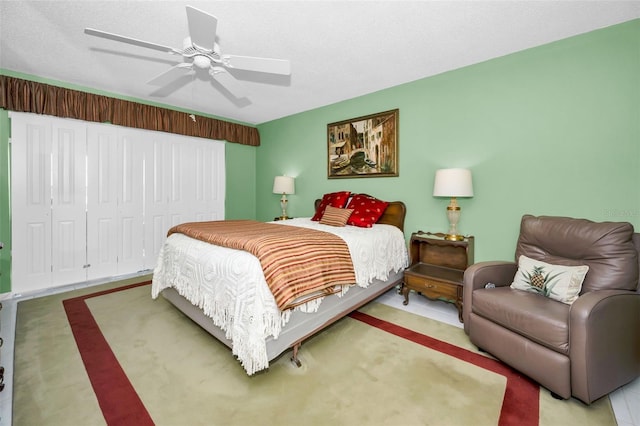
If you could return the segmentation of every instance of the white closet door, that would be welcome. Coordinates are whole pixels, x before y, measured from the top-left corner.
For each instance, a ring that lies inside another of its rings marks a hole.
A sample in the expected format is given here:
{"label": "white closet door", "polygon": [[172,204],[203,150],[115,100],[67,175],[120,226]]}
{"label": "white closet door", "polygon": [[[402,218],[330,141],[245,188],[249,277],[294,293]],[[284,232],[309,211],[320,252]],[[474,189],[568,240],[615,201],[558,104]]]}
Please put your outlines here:
{"label": "white closet door", "polygon": [[86,277],[86,165],[86,135],[87,129],[85,123],[73,120],[55,120],[52,125],[52,159],[51,166],[52,188],[52,282],[53,286],[85,281]]}
{"label": "white closet door", "polygon": [[194,220],[193,213],[193,189],[194,182],[193,178],[194,162],[195,156],[193,152],[195,147],[190,143],[184,143],[177,137],[172,135],[164,142],[168,145],[169,151],[169,155],[165,158],[168,162],[167,166],[169,167],[168,196],[166,203],[167,212],[169,212],[169,225],[174,226],[178,224]]}
{"label": "white closet door", "polygon": [[12,291],[18,294],[51,286],[51,127],[50,122],[37,115],[11,112],[10,115],[12,123],[11,150],[11,193],[12,217]]}
{"label": "white closet door", "polygon": [[95,125],[90,127],[88,131],[87,152],[88,189],[87,200],[87,249],[88,279],[94,279],[111,276],[118,272],[118,228],[119,224],[118,215],[118,191],[119,187],[118,158],[119,151],[116,127],[103,125],[99,126]]}
{"label": "white closet door", "polygon": [[155,268],[155,262],[166,236],[169,227],[169,220],[166,208],[169,191],[168,188],[170,179],[167,166],[169,149],[163,141],[150,137],[145,143],[145,266],[149,269]]}
{"label": "white closet door", "polygon": [[224,219],[224,143],[200,138],[191,138],[186,144],[176,140],[172,145],[170,159],[172,168],[171,193],[169,204],[169,211],[173,212],[170,221],[172,226],[186,221],[207,221]]}
{"label": "white closet door", "polygon": [[137,272],[144,269],[144,168],[145,132],[119,128],[118,137],[120,152],[118,156],[118,218],[119,222],[118,243],[118,274],[124,274]]}
{"label": "white closet door", "polygon": [[149,142],[146,153],[145,241],[146,247],[146,259],[145,264],[147,268],[154,268],[157,256],[166,238],[167,231],[173,226],[184,222],[208,220],[224,220],[225,169],[224,142],[198,138],[188,138],[172,135],[162,135],[162,138],[153,137]]}
{"label": "white closet door", "polygon": [[31,114],[11,113],[12,131],[12,291],[18,293],[105,277],[127,274],[154,268],[159,251],[171,226],[187,221],[224,219],[225,164],[224,155],[224,142],[73,120]]}
{"label": "white closet door", "polygon": [[194,221],[224,220],[225,158],[225,146],[223,142],[200,139],[194,146],[195,156],[194,160],[195,166],[193,169],[194,173],[195,185],[194,184],[195,193],[193,197],[194,203],[192,209],[194,213]]}
{"label": "white closet door", "polygon": [[89,279],[93,279],[136,272],[143,269],[143,260],[144,234],[143,230],[144,216],[143,170],[144,132],[114,126],[100,125],[89,128],[88,153],[88,204],[87,211]]}
{"label": "white closet door", "polygon": [[193,220],[190,209],[192,203],[186,195],[189,190],[188,186],[192,183],[189,177],[194,166],[188,162],[191,158],[187,154],[190,148],[189,143],[185,143],[183,138],[179,138],[172,135],[151,135],[147,145],[145,167],[146,167],[145,226],[145,266],[151,269],[155,267],[157,257],[166,237],[168,230],[174,225]]}

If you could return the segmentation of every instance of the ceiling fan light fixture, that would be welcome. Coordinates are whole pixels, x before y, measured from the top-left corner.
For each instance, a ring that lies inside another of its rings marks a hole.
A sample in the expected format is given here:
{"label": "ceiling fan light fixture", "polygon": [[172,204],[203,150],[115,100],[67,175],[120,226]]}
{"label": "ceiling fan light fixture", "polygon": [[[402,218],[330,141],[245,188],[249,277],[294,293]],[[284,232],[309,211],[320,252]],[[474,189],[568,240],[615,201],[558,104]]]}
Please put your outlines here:
{"label": "ceiling fan light fixture", "polygon": [[202,69],[207,69],[209,68],[211,64],[211,60],[207,57],[203,55],[196,55],[193,60],[194,65],[199,68]]}
{"label": "ceiling fan light fixture", "polygon": [[232,55],[225,55],[223,60],[219,44],[215,41],[216,36],[217,20],[215,16],[190,6],[186,5],[189,35],[183,39],[183,49],[178,49],[129,37],[89,28],[85,28],[86,34],[172,54],[183,56],[183,62],[173,66],[147,83],[151,85],[163,86],[171,84],[184,75],[192,75],[200,70],[207,70],[210,76],[235,98],[247,97],[242,85],[225,67],[232,69],[290,75],[290,64],[288,60]]}

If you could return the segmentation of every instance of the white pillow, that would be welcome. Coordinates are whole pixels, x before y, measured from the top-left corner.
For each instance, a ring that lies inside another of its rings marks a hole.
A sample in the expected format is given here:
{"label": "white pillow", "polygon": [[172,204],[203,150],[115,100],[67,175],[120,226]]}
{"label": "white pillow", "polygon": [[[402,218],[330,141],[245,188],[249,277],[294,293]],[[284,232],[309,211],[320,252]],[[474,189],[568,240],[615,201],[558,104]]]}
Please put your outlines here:
{"label": "white pillow", "polygon": [[540,261],[521,255],[518,262],[518,270],[511,285],[511,288],[537,293],[569,305],[575,301],[580,293],[583,281],[589,269],[588,265],[574,266],[554,265]]}

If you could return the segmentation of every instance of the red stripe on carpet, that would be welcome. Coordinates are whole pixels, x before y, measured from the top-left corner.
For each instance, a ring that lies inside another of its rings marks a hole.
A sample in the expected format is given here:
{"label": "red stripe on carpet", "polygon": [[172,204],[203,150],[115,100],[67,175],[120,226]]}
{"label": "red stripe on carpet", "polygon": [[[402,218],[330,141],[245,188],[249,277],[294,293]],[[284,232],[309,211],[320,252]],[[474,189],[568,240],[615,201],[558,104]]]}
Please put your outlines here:
{"label": "red stripe on carpet", "polygon": [[152,419],[114,354],[91,313],[85,301],[89,298],[150,284],[151,281],[140,283],[69,299],[63,301],[64,306],[77,346],[104,417],[109,426],[132,425],[141,426],[154,424]]}
{"label": "red stripe on carpet", "polygon": [[510,367],[500,362],[459,347],[366,314],[358,311],[350,313],[350,317],[395,335],[485,369],[506,376],[507,383],[499,422],[499,426],[534,426],[539,424],[539,385]]}
{"label": "red stripe on carpet", "polygon": [[[148,281],[89,294],[75,298],[64,300],[63,304],[77,345],[93,388],[108,426],[121,426],[135,424],[136,426],[155,425],[152,419],[119,363],[86,304],[86,299],[152,284]],[[539,385],[500,362],[456,346],[363,313],[356,311],[349,314],[352,318],[400,337],[496,373],[506,377],[507,383],[499,422],[499,426],[533,426],[539,424]]]}

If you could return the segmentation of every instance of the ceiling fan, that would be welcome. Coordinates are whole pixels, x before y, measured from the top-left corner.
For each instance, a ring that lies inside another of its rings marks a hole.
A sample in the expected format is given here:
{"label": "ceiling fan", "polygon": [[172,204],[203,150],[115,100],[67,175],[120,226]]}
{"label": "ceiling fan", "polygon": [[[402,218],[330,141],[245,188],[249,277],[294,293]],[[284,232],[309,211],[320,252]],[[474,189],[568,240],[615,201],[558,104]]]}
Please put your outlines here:
{"label": "ceiling fan", "polygon": [[287,60],[222,54],[216,40],[217,17],[190,6],[186,6],[189,31],[189,37],[184,39],[182,49],[175,48],[90,28],[84,28],[86,34],[182,56],[184,61],[176,65],[147,82],[148,85],[165,86],[183,75],[196,73],[196,69],[207,70],[209,75],[237,98],[246,97],[246,93],[242,84],[227,69],[235,69],[283,75],[290,75],[290,62]]}

